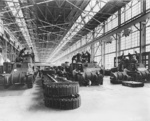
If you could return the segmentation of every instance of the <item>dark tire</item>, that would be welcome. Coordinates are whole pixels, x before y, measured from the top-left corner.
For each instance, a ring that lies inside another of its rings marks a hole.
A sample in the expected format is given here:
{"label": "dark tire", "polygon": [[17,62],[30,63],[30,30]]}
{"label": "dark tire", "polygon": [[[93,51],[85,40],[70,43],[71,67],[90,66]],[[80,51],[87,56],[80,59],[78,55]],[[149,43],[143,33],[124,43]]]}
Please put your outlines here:
{"label": "dark tire", "polygon": [[10,86],[9,77],[7,81],[6,77],[5,76],[4,88],[6,89],[10,87]]}
{"label": "dark tire", "polygon": [[78,94],[79,90],[79,83],[77,82],[64,82],[60,83],[53,83],[45,84],[44,89],[44,95],[48,96],[49,97],[62,97],[67,96],[74,95]]}
{"label": "dark tire", "polygon": [[144,83],[142,82],[129,81],[122,81],[122,85],[124,86],[133,87],[143,87],[144,85]]}
{"label": "dark tire", "polygon": [[4,82],[3,81],[4,85],[4,89],[6,89],[10,86],[9,81],[9,79],[8,81],[9,77],[8,78],[7,80],[7,77],[5,76],[0,75],[1,81],[3,80]]}
{"label": "dark tire", "polygon": [[51,97],[47,97],[45,96],[44,102],[46,107],[48,107],[58,109],[68,110],[71,109],[75,109],[79,107],[80,107],[81,103],[81,98],[79,94],[76,95],[75,95],[68,97],[57,97],[53,98]]}
{"label": "dark tire", "polygon": [[44,80],[42,78],[42,87],[44,90],[45,87]]}
{"label": "dark tire", "polygon": [[99,74],[98,73],[97,78],[98,85],[103,85],[103,75]]}
{"label": "dark tire", "polygon": [[86,79],[82,76],[84,75],[78,74],[78,77],[80,86],[84,86],[85,80]]}
{"label": "dark tire", "polygon": [[28,75],[26,79],[27,83],[26,81],[27,85],[28,90],[29,89],[33,87],[33,77],[34,76],[30,75],[29,76]]}

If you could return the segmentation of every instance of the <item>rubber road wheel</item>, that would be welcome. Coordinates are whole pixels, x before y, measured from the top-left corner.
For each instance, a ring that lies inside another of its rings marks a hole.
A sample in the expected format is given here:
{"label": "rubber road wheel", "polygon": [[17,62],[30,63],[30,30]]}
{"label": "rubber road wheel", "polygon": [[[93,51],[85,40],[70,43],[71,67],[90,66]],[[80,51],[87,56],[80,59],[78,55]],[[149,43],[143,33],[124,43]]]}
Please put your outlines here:
{"label": "rubber road wheel", "polygon": [[34,76],[31,75],[27,76],[26,81],[27,81],[26,84],[27,82],[27,87],[30,88],[34,87],[33,86],[33,77]]}
{"label": "rubber road wheel", "polygon": [[110,78],[110,82],[113,84],[121,84],[121,82],[118,78],[117,72],[113,73],[111,73]]}

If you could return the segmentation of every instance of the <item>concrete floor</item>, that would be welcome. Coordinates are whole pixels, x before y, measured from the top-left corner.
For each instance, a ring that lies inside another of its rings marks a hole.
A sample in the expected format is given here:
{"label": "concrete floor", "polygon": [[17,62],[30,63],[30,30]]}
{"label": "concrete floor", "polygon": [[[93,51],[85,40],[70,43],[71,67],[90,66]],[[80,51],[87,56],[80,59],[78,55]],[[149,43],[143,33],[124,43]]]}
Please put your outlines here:
{"label": "concrete floor", "polygon": [[109,81],[109,77],[104,77],[104,85],[102,86],[84,87],[80,87],[80,91],[81,99],[82,103],[80,108],[73,110],[69,110],[65,111],[61,110],[50,109],[44,106],[43,99],[42,90],[40,86],[38,86],[39,81],[38,80],[32,89],[28,89],[24,86],[14,86],[7,89],[0,88],[0,121],[150,121],[150,83],[145,85],[143,88],[132,88],[126,87],[119,85],[111,85]]}

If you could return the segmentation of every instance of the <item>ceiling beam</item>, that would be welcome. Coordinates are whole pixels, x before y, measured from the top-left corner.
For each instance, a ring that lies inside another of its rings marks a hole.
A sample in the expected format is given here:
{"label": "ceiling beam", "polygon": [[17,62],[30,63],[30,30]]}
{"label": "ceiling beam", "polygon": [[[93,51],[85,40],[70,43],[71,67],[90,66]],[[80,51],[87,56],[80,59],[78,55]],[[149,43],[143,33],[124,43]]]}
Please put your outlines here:
{"label": "ceiling beam", "polygon": [[[36,3],[38,5],[48,3],[52,1],[55,1],[53,0],[49,0],[45,1]],[[20,9],[29,8],[30,7],[34,7],[34,5],[30,4],[32,5],[28,5],[18,8]],[[12,11],[10,10],[1,12],[0,13],[1,14],[7,13]],[[6,0],[6,2],[7,2],[7,1]],[[9,0],[9,2],[10,2],[10,1]],[[18,3],[18,2],[17,1],[17,3]]]}
{"label": "ceiling beam", "polygon": [[[21,22],[11,22],[13,23],[4,24],[4,26],[13,25],[11,24],[23,23]],[[33,21],[35,19],[27,19],[29,20],[24,20],[27,21]]]}
{"label": "ceiling beam", "polygon": [[[79,10],[83,12],[85,12],[85,10],[83,10],[68,0],[66,0],[67,2]],[[91,19],[93,19],[99,23],[100,24],[102,23],[98,20],[94,18],[94,15],[93,18]],[[89,14],[89,16],[90,16],[90,15]]]}

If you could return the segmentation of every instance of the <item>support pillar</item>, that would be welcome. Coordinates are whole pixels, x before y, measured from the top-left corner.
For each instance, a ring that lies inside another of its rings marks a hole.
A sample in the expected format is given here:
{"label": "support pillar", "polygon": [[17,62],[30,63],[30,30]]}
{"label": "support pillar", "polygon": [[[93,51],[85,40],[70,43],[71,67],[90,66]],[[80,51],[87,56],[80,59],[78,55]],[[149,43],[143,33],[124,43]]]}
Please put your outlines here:
{"label": "support pillar", "polygon": [[94,52],[94,44],[91,44],[91,62],[94,62],[94,55],[95,57]]}
{"label": "support pillar", "polygon": [[[118,66],[118,56],[120,56],[121,44],[121,33],[117,33],[115,38],[116,40],[116,65],[113,66],[119,67]],[[122,25],[121,24],[121,10],[118,10],[118,26]]]}
{"label": "support pillar", "polygon": [[[94,52],[94,44],[96,43],[92,43],[91,46],[91,60],[90,58],[91,62],[94,62],[95,53]],[[94,40],[94,35],[95,31],[92,31],[92,40]]]}
{"label": "support pillar", "polygon": [[142,53],[146,51],[146,24],[142,24],[147,22],[145,21],[141,22],[140,23],[140,31],[141,29],[140,34],[140,57],[139,61],[141,64],[142,60]]}
{"label": "support pillar", "polygon": [[8,49],[7,45],[7,41],[5,39],[5,50],[4,54],[5,58],[4,56],[4,61],[7,62],[7,49]]}
{"label": "support pillar", "polygon": [[[100,66],[103,66],[105,69],[105,42],[103,41],[101,41],[101,56],[102,60],[100,61],[102,61],[102,65]],[[103,22],[103,32],[105,35],[105,22]]]}
{"label": "support pillar", "polygon": [[119,67],[118,66],[118,56],[120,56],[121,44],[121,38],[120,33],[117,33],[116,36],[116,65],[113,66]]}
{"label": "support pillar", "polygon": [[[140,56],[139,61],[141,64],[142,60],[142,53],[146,51],[146,20],[145,20],[141,22],[140,23]],[[141,0],[141,9],[143,14],[147,13],[146,12],[146,1],[145,0]]]}
{"label": "support pillar", "polygon": [[102,47],[101,45],[101,52],[102,60],[102,64],[101,67],[102,65],[105,69],[105,42],[103,42],[101,43]]}

